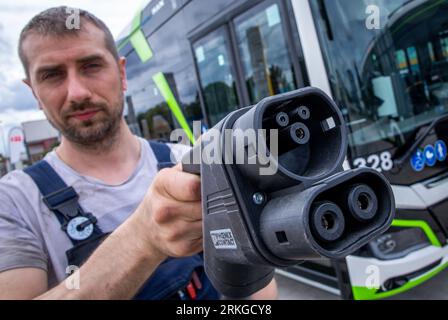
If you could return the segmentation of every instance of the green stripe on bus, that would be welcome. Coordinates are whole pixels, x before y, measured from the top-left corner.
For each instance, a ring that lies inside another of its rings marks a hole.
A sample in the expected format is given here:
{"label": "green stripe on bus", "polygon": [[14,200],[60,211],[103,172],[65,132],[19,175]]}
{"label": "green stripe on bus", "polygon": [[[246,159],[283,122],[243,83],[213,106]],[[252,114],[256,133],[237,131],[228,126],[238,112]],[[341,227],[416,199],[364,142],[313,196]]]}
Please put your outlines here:
{"label": "green stripe on bus", "polygon": [[130,40],[142,63],[146,62],[147,61],[152,58],[153,54],[153,53],[144,34],[142,30],[138,30],[132,34]]}
{"label": "green stripe on bus", "polygon": [[153,57],[153,52],[141,28],[141,22],[142,10],[140,9],[135,16],[132,21],[131,26],[131,30],[129,36],[118,45],[118,50],[120,50],[130,41],[133,47],[140,59],[142,63],[143,63],[149,60]]}
{"label": "green stripe on bus", "polygon": [[421,228],[424,232],[428,238],[432,245],[436,246],[437,247],[442,247],[442,245],[433,231],[430,227],[427,222],[419,220],[393,220],[392,225],[392,226],[399,227],[412,227]]}
{"label": "green stripe on bus", "polygon": [[163,73],[159,72],[161,73],[154,74],[153,79],[162,95],[167,103],[172,112],[180,125],[192,143],[194,144],[195,142],[194,136],[186,119],[185,118],[183,113],[179,106],[179,105]]}
{"label": "green stripe on bus", "polygon": [[131,34],[135,32],[138,28],[139,30],[141,26],[141,21],[142,11],[140,8],[137,13],[133,19],[131,25]]}
{"label": "green stripe on bus", "polygon": [[123,40],[122,40],[118,46],[117,49],[119,52],[128,42],[128,38],[127,38]]}
{"label": "green stripe on bus", "polygon": [[404,285],[400,287],[393,290],[379,293],[376,293],[378,289],[372,288],[372,289],[365,287],[352,287],[353,296],[355,300],[373,300],[377,299],[386,298],[406,291],[428,280],[442,271],[447,267],[448,267],[448,263],[446,263],[437,267],[431,271],[415,279],[408,282]]}
{"label": "green stripe on bus", "polygon": [[140,29],[142,11],[141,7],[137,12],[133,19],[131,23],[131,28],[128,36],[125,37],[118,45],[118,50],[120,50],[129,42],[131,37],[136,31]]}

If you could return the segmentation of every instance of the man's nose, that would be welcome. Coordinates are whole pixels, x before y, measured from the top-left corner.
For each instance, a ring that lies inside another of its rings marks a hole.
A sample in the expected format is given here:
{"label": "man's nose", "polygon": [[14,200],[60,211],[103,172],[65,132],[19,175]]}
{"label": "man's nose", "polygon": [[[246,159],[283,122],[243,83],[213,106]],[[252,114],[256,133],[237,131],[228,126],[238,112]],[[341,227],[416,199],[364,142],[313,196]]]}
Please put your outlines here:
{"label": "man's nose", "polygon": [[74,74],[70,74],[67,80],[68,81],[67,88],[67,98],[68,102],[73,103],[77,103],[82,102],[86,100],[88,100],[92,97],[92,93],[89,88],[87,84],[81,79],[79,75]]}

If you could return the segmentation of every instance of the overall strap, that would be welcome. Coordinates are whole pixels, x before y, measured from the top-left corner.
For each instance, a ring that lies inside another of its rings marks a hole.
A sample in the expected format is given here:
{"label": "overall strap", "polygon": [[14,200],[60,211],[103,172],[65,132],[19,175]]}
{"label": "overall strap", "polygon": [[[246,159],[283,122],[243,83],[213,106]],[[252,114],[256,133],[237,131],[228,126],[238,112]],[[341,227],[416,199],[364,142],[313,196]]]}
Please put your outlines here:
{"label": "overall strap", "polygon": [[97,219],[90,213],[85,213],[78,201],[79,197],[74,188],[67,185],[51,166],[44,160],[42,160],[24,170],[33,180],[39,189],[43,197],[43,201],[48,208],[55,214],[61,225],[63,231],[67,233],[74,246],[92,237],[104,234],[97,225]]}
{"label": "overall strap", "polygon": [[161,142],[149,141],[150,146],[154,153],[157,160],[157,167],[159,171],[165,168],[169,168],[174,166],[174,164],[171,159],[174,159],[174,156],[172,155],[170,147],[166,144]]}

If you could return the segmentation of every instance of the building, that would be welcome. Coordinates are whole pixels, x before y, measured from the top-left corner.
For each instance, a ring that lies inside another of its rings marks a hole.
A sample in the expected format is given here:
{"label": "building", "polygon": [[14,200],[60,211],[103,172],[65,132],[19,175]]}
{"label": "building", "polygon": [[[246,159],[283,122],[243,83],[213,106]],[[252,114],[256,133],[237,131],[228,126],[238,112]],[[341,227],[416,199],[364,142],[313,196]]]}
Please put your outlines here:
{"label": "building", "polygon": [[52,127],[48,120],[44,119],[44,120],[31,121],[22,123],[22,125],[25,137],[25,145],[29,160],[31,164],[36,162],[40,160],[59,143],[59,132]]}

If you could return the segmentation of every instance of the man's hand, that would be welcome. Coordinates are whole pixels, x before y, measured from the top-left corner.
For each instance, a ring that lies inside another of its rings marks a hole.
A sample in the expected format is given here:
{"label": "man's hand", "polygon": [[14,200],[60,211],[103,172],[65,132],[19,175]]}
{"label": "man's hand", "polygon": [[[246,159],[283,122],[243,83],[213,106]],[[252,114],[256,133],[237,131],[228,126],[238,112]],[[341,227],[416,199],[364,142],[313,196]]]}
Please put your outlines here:
{"label": "man's hand", "polygon": [[202,216],[200,182],[200,177],[182,172],[181,164],[173,168],[161,170],[155,178],[144,199],[133,216],[141,227],[142,235],[154,251],[159,252],[162,256],[179,257],[189,256],[202,251]]}

